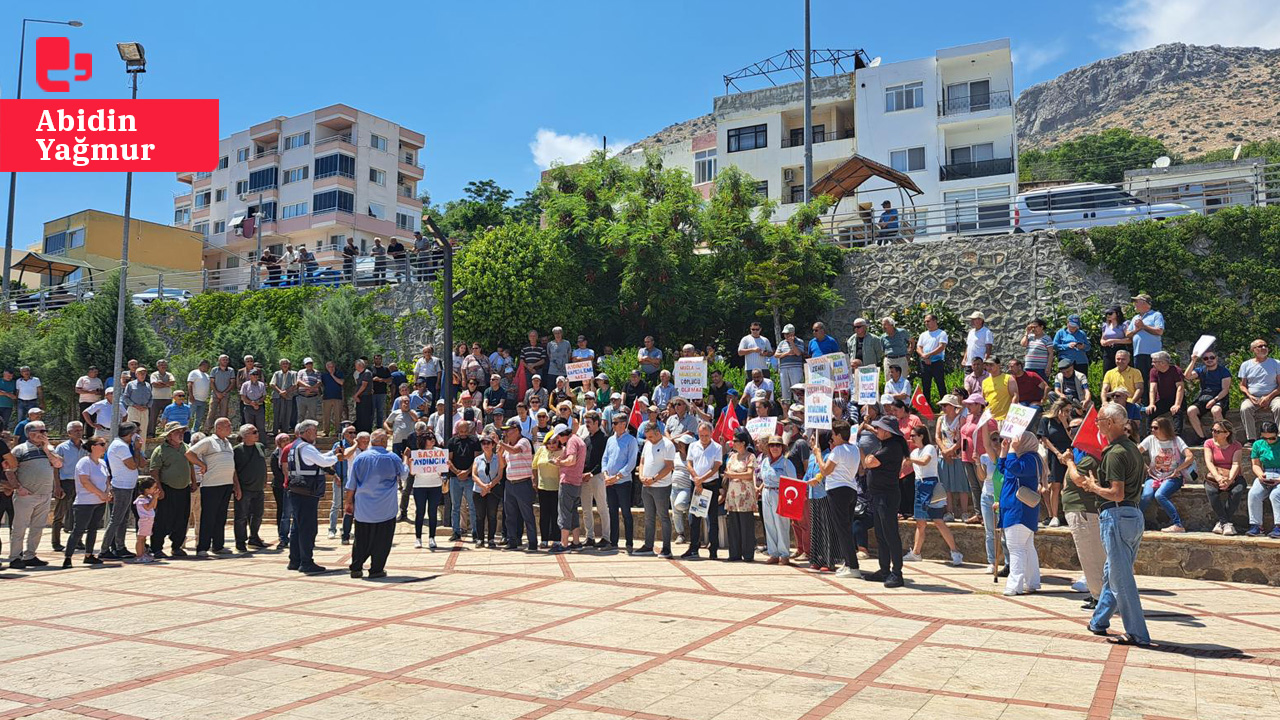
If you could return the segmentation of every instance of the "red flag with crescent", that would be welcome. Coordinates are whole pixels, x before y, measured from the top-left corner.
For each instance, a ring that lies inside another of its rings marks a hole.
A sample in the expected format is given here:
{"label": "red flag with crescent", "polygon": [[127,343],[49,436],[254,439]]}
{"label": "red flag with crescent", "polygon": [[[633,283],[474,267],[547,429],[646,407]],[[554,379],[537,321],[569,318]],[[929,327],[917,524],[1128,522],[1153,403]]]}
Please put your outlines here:
{"label": "red flag with crescent", "polygon": [[807,484],[797,479],[784,476],[780,478],[779,501],[777,512],[779,516],[789,518],[793,520],[803,520],[805,503],[807,498]]}
{"label": "red flag with crescent", "polygon": [[1097,408],[1091,405],[1081,424],[1073,441],[1072,447],[1080,450],[1096,458],[1101,459],[1103,449],[1109,444],[1108,440],[1099,430],[1097,422]]}
{"label": "red flag with crescent", "polygon": [[923,393],[920,386],[916,385],[911,398],[911,406],[927,421],[932,421],[935,417],[928,400]]}

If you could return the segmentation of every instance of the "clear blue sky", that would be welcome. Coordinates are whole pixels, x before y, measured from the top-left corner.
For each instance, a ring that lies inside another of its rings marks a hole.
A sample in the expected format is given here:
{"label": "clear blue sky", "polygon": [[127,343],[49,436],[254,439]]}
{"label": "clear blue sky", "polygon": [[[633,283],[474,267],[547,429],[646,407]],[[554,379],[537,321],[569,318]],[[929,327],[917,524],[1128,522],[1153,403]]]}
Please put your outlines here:
{"label": "clear blue sky", "polygon": [[[145,44],[149,71],[141,78],[140,98],[219,98],[221,136],[275,116],[292,115],[340,101],[425,133],[426,188],[436,202],[458,197],[468,180],[491,178],[521,194],[535,185],[540,170],[529,147],[540,127],[564,136],[608,136],[611,142],[638,139],[669,124],[710,111],[712,98],[723,91],[722,74],[803,43],[801,0],[679,0],[500,2],[250,2],[178,3],[143,0],[115,2],[0,2],[0,87],[4,98],[14,97],[21,17],[82,20],[82,29],[29,24],[24,97],[41,97],[34,75],[35,36],[61,33],[71,38],[73,52],[92,51],[95,60],[93,81],[72,86],[77,97],[125,97],[129,87],[113,43],[134,40]],[[814,48],[861,48],[887,62],[927,56],[942,47],[1002,37],[1012,39],[1018,90],[1133,45],[1137,32],[1111,24],[1108,3],[986,1],[977,5],[921,0],[905,15],[901,3],[842,0],[813,0]],[[39,239],[41,222],[87,208],[123,211],[123,174],[20,174],[14,247],[22,248]],[[172,220],[173,174],[135,176],[133,213],[161,223]],[[8,173],[0,181],[0,206],[7,199]]]}

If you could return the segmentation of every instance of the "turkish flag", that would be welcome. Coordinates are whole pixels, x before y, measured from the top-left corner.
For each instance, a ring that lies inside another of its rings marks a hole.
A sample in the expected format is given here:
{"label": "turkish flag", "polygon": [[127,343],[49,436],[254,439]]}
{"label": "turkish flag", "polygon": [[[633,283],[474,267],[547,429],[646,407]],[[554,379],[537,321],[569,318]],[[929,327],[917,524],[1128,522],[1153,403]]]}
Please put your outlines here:
{"label": "turkish flag", "polygon": [[642,401],[646,400],[645,396],[639,396],[633,404],[633,408],[629,417],[629,425],[633,430],[638,429],[643,419]]}
{"label": "turkish flag", "polygon": [[724,409],[719,420],[716,425],[712,438],[721,443],[728,443],[732,442],[734,435],[741,425],[735,407],[729,406]]}
{"label": "turkish flag", "polygon": [[911,399],[911,404],[914,409],[918,411],[923,418],[928,421],[932,421],[935,416],[927,400],[921,390],[918,384],[914,389]]}
{"label": "turkish flag", "polygon": [[516,391],[518,400],[523,401],[526,393],[529,388],[529,380],[528,375],[524,361],[522,359],[518,365],[516,376]]}
{"label": "turkish flag", "polygon": [[798,521],[803,520],[807,493],[807,484],[797,479],[784,476],[780,478],[779,503],[777,511],[779,516]]}
{"label": "turkish flag", "polygon": [[1071,446],[1096,458],[1101,459],[1103,449],[1110,443],[1099,430],[1097,420],[1097,408],[1091,405],[1078,430]]}

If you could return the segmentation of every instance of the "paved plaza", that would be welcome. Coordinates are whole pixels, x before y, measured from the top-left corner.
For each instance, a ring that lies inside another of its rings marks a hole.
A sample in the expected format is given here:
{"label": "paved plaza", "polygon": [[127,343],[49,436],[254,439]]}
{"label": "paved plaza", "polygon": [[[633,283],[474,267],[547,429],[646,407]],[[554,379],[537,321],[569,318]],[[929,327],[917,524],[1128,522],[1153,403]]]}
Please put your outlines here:
{"label": "paved plaza", "polygon": [[619,717],[730,720],[991,718],[1045,720],[1116,717],[1224,720],[1273,716],[1280,705],[1280,588],[1153,577],[1139,578],[1153,636],[1161,651],[1112,646],[1089,634],[1070,572],[1049,573],[1041,594],[1004,598],[978,565],[955,568],[932,562],[908,564],[904,589],[821,576],[793,567],[678,561],[589,553],[554,556],[472,549],[415,550],[403,524],[384,581],[353,580],[343,567],[350,548],[321,538],[316,559],[331,572],[313,578],[286,571],[282,555],[263,551],[257,557],[5,573],[0,583],[0,720],[293,718],[315,720],[469,719],[615,720]]}

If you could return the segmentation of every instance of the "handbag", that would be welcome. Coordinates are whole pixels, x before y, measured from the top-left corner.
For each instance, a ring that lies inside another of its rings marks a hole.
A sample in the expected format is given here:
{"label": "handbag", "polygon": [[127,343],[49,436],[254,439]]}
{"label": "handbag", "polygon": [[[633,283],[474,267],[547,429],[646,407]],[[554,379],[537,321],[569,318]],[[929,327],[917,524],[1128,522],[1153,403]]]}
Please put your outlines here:
{"label": "handbag", "polygon": [[1017,499],[1027,506],[1033,508],[1038,506],[1041,500],[1041,494],[1025,486],[1020,486],[1016,493]]}
{"label": "handbag", "polygon": [[943,484],[940,479],[936,479],[935,484],[932,490],[930,498],[930,505],[937,505],[941,503],[946,503],[948,492],[946,488]]}

